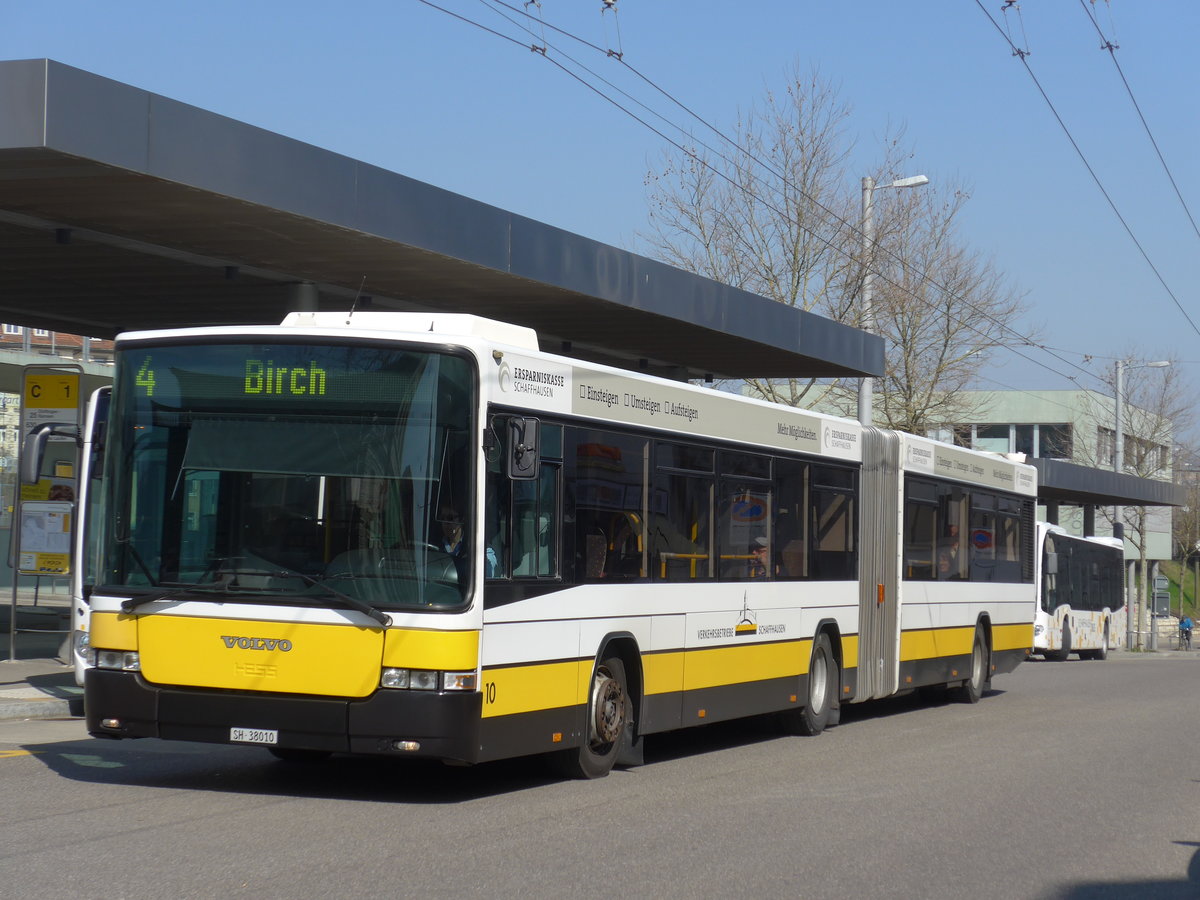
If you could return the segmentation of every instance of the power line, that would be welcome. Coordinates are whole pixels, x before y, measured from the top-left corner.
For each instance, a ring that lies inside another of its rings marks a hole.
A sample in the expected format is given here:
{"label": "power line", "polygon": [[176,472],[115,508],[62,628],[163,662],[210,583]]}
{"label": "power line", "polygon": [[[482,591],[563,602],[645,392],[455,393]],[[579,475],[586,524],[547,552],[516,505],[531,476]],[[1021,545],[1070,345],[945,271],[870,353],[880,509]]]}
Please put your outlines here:
{"label": "power line", "polygon": [[[672,128],[685,134],[729,165],[737,165],[734,161],[688,132],[551,44],[531,47],[550,63],[689,158],[709,169],[712,173],[735,187],[746,189],[716,167],[621,104],[551,56],[548,51],[552,49],[576,66],[623,95]],[[859,228],[789,181],[786,176],[724,134],[614,53],[553,25],[539,20],[539,24],[618,61],[638,77],[760,167],[774,175],[833,220],[861,237]],[[1093,372],[1061,357],[1024,334],[1009,326],[920,270],[915,270],[921,281],[929,284],[991,322],[1003,331],[1014,336],[1020,344],[1038,348],[1090,377],[1095,377]],[[996,349],[1004,349],[1073,383],[1077,383],[1077,376],[1067,374],[1008,345],[997,344],[969,321],[959,316],[958,323],[993,344]],[[751,195],[777,215],[806,231],[829,250],[853,259],[853,254],[816,232],[796,221],[769,201],[751,191]],[[876,273],[881,280],[922,303],[933,304],[882,273]],[[500,0],[490,1],[526,18],[533,18],[529,13]],[[455,18],[495,35],[495,31],[461,15],[449,13]],[[884,247],[878,250],[895,262],[904,263]],[[439,11],[450,12],[428,0],[419,1]],[[527,46],[507,35],[498,35],[520,46]],[[503,16],[511,24],[529,33],[528,29]]]}
{"label": "power line", "polygon": [[1093,13],[1088,7],[1086,0],[1079,0],[1085,13],[1102,40],[1101,49],[1107,50],[1132,104],[1168,179],[1196,235],[1200,238],[1200,229],[1188,206],[1155,138],[1118,60],[1115,52],[1120,46],[1107,38],[1101,29]]}
{"label": "power line", "polygon": [[[771,173],[831,219],[861,238],[862,234],[858,226],[845,220],[837,213],[791,182],[785,173],[773,167],[770,163],[759,158],[657,84],[624,59],[624,54],[604,49],[568,31],[549,25],[551,29],[596,51],[616,59],[635,76],[722,140],[743,154],[761,168]],[[1052,356],[1090,376],[1091,372],[1063,358],[1026,335],[997,319],[988,312],[939,282],[925,272],[917,269],[919,279],[967,307],[1005,332],[1014,336],[1024,344],[1041,348]],[[593,77],[614,89],[669,126],[687,135],[699,145],[729,165],[737,167],[736,162],[677,124],[651,108],[559,49],[549,45],[572,63]],[[753,196],[784,219],[807,231],[816,239],[835,252],[845,251],[788,216],[786,212],[778,209],[761,197],[750,192]],[[728,181],[728,177],[697,156],[693,151],[680,145],[655,129],[651,129],[659,136],[693,160],[704,165],[720,177]],[[882,274],[877,274],[882,280],[908,295],[929,305],[929,301],[919,297],[910,290]],[[503,0],[491,0],[495,5],[504,7],[516,13],[528,16],[528,13],[513,6]],[[1035,360],[1028,360],[1058,375],[1074,382],[1075,376],[1067,375]],[[876,250],[896,263],[904,264],[904,260],[898,258],[884,246]],[[584,82],[584,84],[624,112],[629,113],[605,95]],[[968,322],[959,317],[959,322],[982,337],[987,337]],[[750,175],[756,181],[761,181],[756,176]],[[1013,349],[1001,345],[1000,349]],[[734,185],[744,190],[744,186]]]}
{"label": "power line", "polygon": [[1109,194],[1107,190],[1081,149],[1031,68],[1028,61],[1028,53],[1019,50],[979,0],[975,0],[976,4],[1012,49],[1036,87],[1073,148],[1122,226],[1157,279],[1184,318],[1195,332],[1200,336],[1200,329],[1187,312],[1158,269]]}

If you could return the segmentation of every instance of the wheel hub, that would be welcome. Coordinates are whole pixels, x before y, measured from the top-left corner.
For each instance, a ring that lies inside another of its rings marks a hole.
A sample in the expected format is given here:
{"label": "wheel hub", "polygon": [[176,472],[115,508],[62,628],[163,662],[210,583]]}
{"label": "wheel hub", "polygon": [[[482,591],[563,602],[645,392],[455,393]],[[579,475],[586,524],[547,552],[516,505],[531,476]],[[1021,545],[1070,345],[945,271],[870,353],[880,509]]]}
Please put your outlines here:
{"label": "wheel hub", "polygon": [[620,736],[624,724],[625,714],[625,703],[621,684],[606,671],[597,671],[593,694],[592,727],[596,741],[603,743],[611,743]]}

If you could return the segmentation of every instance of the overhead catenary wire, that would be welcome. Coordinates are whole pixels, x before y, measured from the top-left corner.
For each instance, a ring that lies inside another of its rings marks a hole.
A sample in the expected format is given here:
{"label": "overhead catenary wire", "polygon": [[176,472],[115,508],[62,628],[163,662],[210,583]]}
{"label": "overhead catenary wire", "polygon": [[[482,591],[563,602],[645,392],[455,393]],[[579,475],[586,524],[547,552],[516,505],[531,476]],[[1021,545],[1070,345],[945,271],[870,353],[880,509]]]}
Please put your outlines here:
{"label": "overhead catenary wire", "polygon": [[[1080,147],[1030,66],[1027,53],[1014,53],[1020,61],[1074,150],[1109,206],[1162,287],[1193,331],[1200,337],[1200,329],[1188,313],[1155,264],[1114,201]],[[1006,42],[1015,52],[1017,48],[980,0],[975,0],[976,4]]]}
{"label": "overhead catenary wire", "polygon": [[[696,143],[731,165],[731,160],[678,125],[645,105],[548,42],[545,46],[530,45],[459,14],[450,11],[429,0],[419,0],[423,4],[448,14],[457,19],[524,48],[533,50],[565,74],[679,151],[707,168],[716,176],[732,184],[729,176],[676,140],[608,95],[552,56],[549,51],[553,50],[579,68],[623,95],[672,128],[686,135]],[[786,177],[739,145],[614,53],[548,22],[538,21],[548,29],[618,61],[638,77],[727,143],[736,148],[765,170],[784,180],[829,218],[861,237],[859,228],[787,181]],[[1037,348],[1054,357],[1054,352],[975,306],[968,300],[919,270],[919,279],[996,325],[1014,338],[1017,344]],[[1009,345],[996,346],[1073,383],[1078,383],[1078,376],[1066,373]],[[850,257],[854,255],[821,234],[806,228],[810,235],[829,249]],[[877,278],[922,302],[930,303],[884,273],[876,273]],[[756,199],[785,221],[793,221],[788,214],[757,194]],[[492,4],[503,7],[522,16],[533,18],[529,13],[500,0],[489,0]],[[1095,373],[1066,359],[1055,357],[1085,375],[1101,380]],[[961,325],[983,337],[988,337],[962,316],[957,318]],[[505,17],[511,24],[529,33],[528,29]],[[886,248],[877,248],[886,257],[890,255]]]}
{"label": "overhead catenary wire", "polygon": [[[549,24],[550,29],[595,51],[617,59],[628,71],[719,138],[796,191],[824,215],[860,238],[862,234],[858,225],[851,223],[791,182],[787,175],[753,154],[645,75],[625,59],[623,54],[614,53],[568,31]],[[1053,351],[1001,321],[918,268],[919,280],[930,285],[974,312],[1023,344],[1038,348],[1090,377],[1097,377],[1094,373],[1059,356]],[[735,161],[693,134],[552,44],[546,45],[594,78],[616,91],[670,127],[684,134],[692,141],[729,165],[737,166]],[[760,196],[754,195],[757,200],[782,217],[805,230],[834,252],[844,252],[819,234],[806,228]],[[709,167],[714,173],[728,181],[728,177],[698,157],[692,149],[682,146],[652,127],[654,132],[690,158]],[[876,277],[914,298],[929,303],[885,275],[877,273]],[[1021,354],[1017,355],[1073,382],[1077,382],[1077,376],[1066,374]],[[480,0],[489,4],[528,16],[524,11],[502,0]],[[572,73],[568,73],[628,115],[628,111]],[[895,262],[907,264],[885,247],[877,247],[875,251]],[[959,317],[960,324],[980,335],[986,337],[969,322]],[[510,22],[528,33],[528,29],[506,17]],[[757,182],[762,180],[750,172],[750,177]],[[1010,346],[1001,345],[998,349],[1014,350]],[[631,116],[644,125],[639,117]]]}
{"label": "overhead catenary wire", "polygon": [[1115,52],[1120,46],[1105,35],[1095,17],[1086,0],[1079,0],[1085,13],[1102,41],[1101,49],[1107,51],[1120,78],[1128,96],[1167,177],[1196,235],[1200,239],[1200,229],[1180,189],[1126,77]]}

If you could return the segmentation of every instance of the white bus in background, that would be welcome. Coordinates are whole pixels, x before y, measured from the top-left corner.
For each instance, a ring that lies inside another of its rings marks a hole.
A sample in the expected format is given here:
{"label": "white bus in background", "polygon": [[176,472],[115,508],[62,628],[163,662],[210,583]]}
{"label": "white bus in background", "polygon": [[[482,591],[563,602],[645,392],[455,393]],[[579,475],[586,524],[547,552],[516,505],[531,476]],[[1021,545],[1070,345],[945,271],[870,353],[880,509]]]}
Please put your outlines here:
{"label": "white bus in background", "polygon": [[1122,540],[1109,537],[1080,537],[1071,535],[1056,525],[1038,523],[1038,602],[1034,620],[1034,651],[1049,660],[1065,661],[1072,652],[1082,659],[1106,659],[1109,648],[1121,645],[1127,614],[1124,598],[1124,549]]}

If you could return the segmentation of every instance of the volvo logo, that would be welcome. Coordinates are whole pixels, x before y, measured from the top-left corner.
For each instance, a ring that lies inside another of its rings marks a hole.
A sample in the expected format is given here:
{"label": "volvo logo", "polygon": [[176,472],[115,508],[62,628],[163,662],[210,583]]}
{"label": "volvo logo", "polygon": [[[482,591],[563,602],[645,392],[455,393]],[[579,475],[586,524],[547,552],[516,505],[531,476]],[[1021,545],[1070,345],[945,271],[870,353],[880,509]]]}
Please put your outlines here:
{"label": "volvo logo", "polygon": [[285,639],[279,639],[233,636],[220,636],[227,649],[270,650],[290,651],[293,647],[292,641]]}

